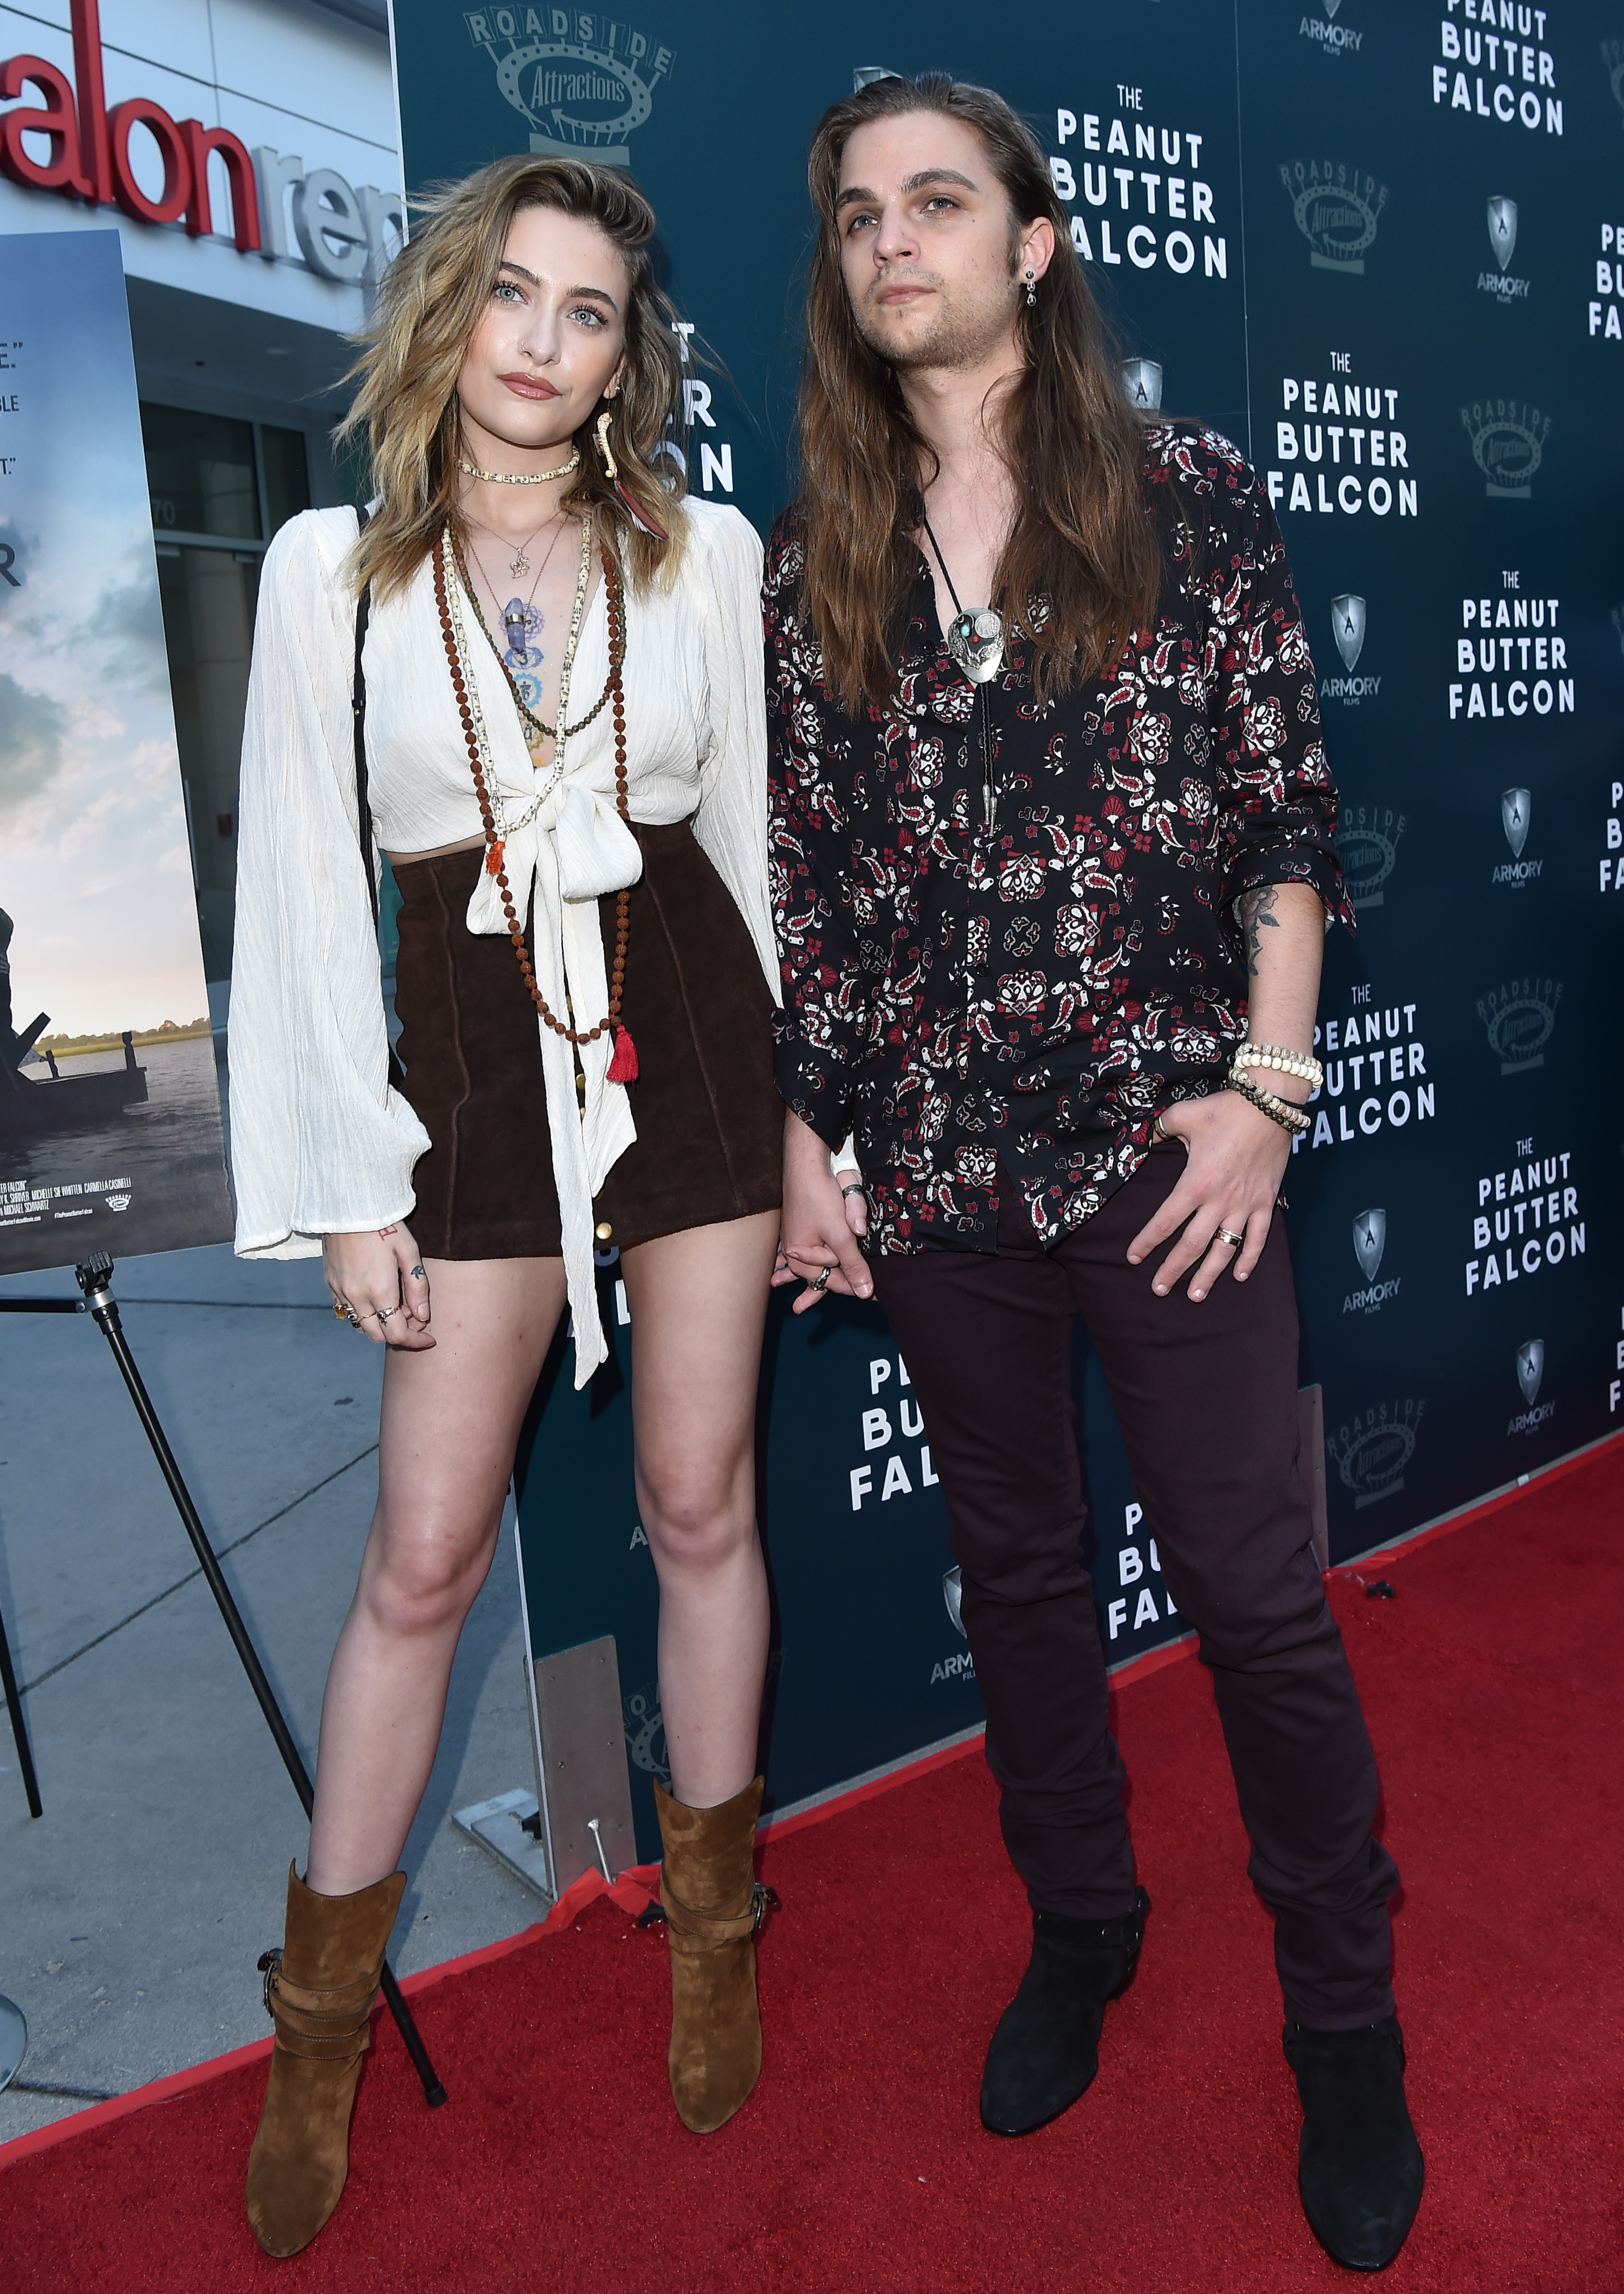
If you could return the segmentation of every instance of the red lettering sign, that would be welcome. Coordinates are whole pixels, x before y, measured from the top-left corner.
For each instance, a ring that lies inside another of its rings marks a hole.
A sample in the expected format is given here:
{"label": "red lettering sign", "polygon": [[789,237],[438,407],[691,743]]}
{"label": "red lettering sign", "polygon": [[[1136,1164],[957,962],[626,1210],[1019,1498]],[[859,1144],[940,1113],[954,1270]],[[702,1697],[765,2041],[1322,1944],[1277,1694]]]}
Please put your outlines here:
{"label": "red lettering sign", "polygon": [[[154,100],[137,96],[107,110],[102,83],[98,0],[71,0],[77,91],[61,69],[37,56],[20,55],[0,63],[0,98],[15,99],[30,87],[45,100],[37,108],[18,104],[0,117],[0,171],[29,188],[48,189],[98,205],[117,204],[131,216],[156,224],[184,220],[189,235],[208,235],[214,229],[208,183],[208,157],[217,153],[229,184],[235,244],[241,251],[257,251],[261,245],[256,182],[249,152],[234,134],[192,119],[177,122]],[[129,139],[138,127],[151,138],[164,163],[163,186],[155,198],[143,189],[131,161]],[[38,159],[24,147],[24,134],[47,138],[47,157]]]}

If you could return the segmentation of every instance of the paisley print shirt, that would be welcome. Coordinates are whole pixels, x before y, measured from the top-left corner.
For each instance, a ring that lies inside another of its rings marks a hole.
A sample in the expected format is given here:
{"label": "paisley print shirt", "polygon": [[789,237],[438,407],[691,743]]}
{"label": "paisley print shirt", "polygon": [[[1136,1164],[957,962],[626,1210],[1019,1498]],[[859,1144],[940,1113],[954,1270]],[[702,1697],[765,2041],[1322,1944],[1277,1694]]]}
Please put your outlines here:
{"label": "paisley print shirt", "polygon": [[[1214,1089],[1246,1024],[1245,949],[1233,904],[1249,888],[1284,881],[1312,884],[1332,914],[1352,924],[1332,839],[1338,803],[1322,747],[1316,681],[1280,533],[1258,477],[1227,440],[1196,427],[1165,425],[1147,433],[1146,494],[1166,565],[1155,628],[1140,631],[1094,687],[1039,708],[1017,639],[981,704],[940,636],[930,569],[922,557],[899,653],[895,706],[848,716],[825,689],[819,645],[799,621],[800,525],[792,508],[773,529],[765,569],[772,894],[785,989],[775,1056],[779,1088],[788,1105],[832,1147],[854,1132],[870,1205],[869,1250],[994,1249],[1000,1175],[1018,1190],[1039,1238],[1051,1243],[1088,1218],[1139,1163],[1158,1108]],[[982,706],[987,706],[996,813],[984,828]]]}

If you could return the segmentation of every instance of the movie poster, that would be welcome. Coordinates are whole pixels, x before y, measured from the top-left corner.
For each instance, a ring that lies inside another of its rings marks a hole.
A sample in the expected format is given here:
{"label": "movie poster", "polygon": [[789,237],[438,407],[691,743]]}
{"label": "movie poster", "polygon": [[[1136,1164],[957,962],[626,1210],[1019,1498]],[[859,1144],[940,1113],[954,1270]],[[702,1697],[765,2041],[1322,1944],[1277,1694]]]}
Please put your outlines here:
{"label": "movie poster", "polygon": [[0,1273],[78,1263],[103,1249],[119,1257],[226,1240],[233,1231],[220,1103],[196,913],[190,836],[175,740],[118,234],[112,231],[0,236]]}

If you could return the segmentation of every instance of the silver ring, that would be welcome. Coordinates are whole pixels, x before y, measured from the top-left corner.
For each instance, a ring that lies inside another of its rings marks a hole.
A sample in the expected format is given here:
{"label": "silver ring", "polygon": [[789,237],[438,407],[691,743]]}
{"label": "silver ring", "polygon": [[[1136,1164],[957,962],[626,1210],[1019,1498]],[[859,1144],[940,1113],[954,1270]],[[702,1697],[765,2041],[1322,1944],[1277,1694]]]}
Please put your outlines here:
{"label": "silver ring", "polygon": [[829,1266],[825,1265],[810,1286],[813,1293],[821,1294],[826,1290],[832,1271]]}
{"label": "silver ring", "polygon": [[840,1192],[843,1198],[857,1195],[863,1195],[866,1192],[864,1185],[861,1183],[853,1183],[842,1187]]}
{"label": "silver ring", "polygon": [[343,1317],[352,1328],[359,1328],[363,1318],[356,1314],[353,1307],[346,1306],[343,1310]]}
{"label": "silver ring", "polygon": [[381,1325],[385,1324],[398,1310],[396,1306],[387,1309],[375,1310]]}
{"label": "silver ring", "polygon": [[1222,1242],[1231,1249],[1238,1249],[1243,1245],[1245,1239],[1244,1232],[1236,1233],[1220,1225],[1215,1229],[1212,1241]]}

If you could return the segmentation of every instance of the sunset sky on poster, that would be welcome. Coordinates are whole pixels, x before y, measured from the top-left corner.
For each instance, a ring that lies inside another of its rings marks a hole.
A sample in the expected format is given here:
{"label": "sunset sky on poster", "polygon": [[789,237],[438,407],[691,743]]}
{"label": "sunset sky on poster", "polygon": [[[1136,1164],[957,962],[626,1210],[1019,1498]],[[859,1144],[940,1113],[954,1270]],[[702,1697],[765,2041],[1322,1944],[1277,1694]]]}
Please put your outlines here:
{"label": "sunset sky on poster", "polygon": [[10,954],[14,1023],[47,1012],[52,1033],[110,1032],[196,1020],[207,1008],[118,238],[109,231],[0,236],[0,542],[15,553],[0,583],[0,906],[15,923]]}

